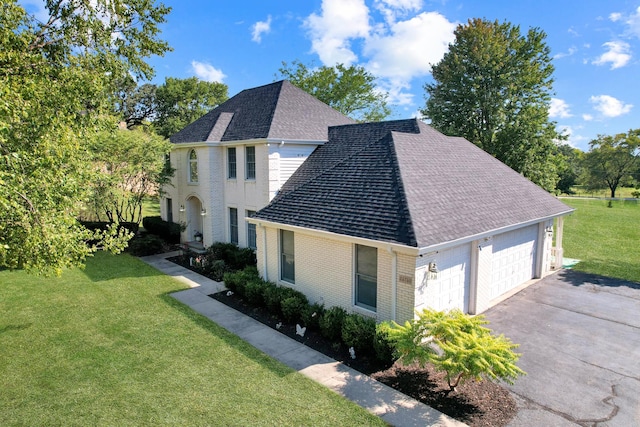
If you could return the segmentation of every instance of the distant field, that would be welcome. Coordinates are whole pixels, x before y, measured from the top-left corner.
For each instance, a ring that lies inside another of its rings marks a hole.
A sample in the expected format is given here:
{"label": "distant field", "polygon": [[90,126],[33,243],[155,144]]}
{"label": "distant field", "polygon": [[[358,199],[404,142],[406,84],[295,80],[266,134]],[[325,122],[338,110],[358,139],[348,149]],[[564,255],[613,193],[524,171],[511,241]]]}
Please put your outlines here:
{"label": "distant field", "polygon": [[614,201],[611,208],[608,207],[608,201],[570,198],[563,198],[562,201],[577,210],[573,214],[565,218],[564,235],[564,253],[566,257],[580,259],[580,263],[574,268],[581,271],[640,282],[640,204],[635,201]]}
{"label": "distant field", "polygon": [[[576,193],[572,196],[589,197],[595,197],[610,198],[610,189],[588,190],[580,186],[576,186],[571,189]],[[632,198],[632,192],[637,191],[635,188],[629,187],[618,187],[616,190],[616,198]]]}
{"label": "distant field", "polygon": [[160,212],[159,197],[153,197],[149,196],[144,199],[142,209],[142,218],[149,216],[160,216]]}

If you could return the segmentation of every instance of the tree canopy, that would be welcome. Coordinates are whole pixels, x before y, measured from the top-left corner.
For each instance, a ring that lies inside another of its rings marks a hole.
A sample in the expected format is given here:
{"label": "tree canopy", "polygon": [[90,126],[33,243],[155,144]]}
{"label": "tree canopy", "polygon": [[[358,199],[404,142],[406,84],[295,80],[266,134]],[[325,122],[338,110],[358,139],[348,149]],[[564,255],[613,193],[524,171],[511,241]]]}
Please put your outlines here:
{"label": "tree canopy", "polygon": [[338,64],[332,67],[323,66],[315,68],[307,66],[298,61],[293,61],[290,65],[284,62],[279,70],[280,78],[288,80],[297,87],[312,95],[341,113],[361,122],[381,121],[388,117],[391,112],[387,105],[387,94],[378,90],[375,84],[377,78],[365,70],[362,66]]}
{"label": "tree canopy", "polygon": [[436,129],[450,136],[462,136],[547,190],[554,190],[557,179],[557,166],[553,158],[557,151],[555,141],[563,138],[555,129],[555,123],[549,120],[548,111],[552,89],[554,67],[551,62],[550,49],[545,43],[546,33],[533,27],[523,36],[518,26],[481,19],[471,19],[467,24],[458,26],[455,31],[455,39],[441,61],[433,66],[432,73],[435,82],[425,85],[427,98],[425,107],[422,112]]}
{"label": "tree canopy", "polygon": [[84,206],[93,176],[87,144],[99,129],[113,128],[117,120],[113,115],[113,101],[119,82],[130,74],[141,80],[151,78],[154,70],[145,60],[152,55],[161,55],[169,49],[166,43],[158,38],[160,25],[171,9],[147,0],[97,0],[90,2],[48,0],[45,5],[50,17],[44,22],[39,22],[14,0],[1,0],[0,5],[0,148],[0,267],[30,269],[43,272],[57,272],[68,266],[81,265],[93,249],[84,242],[91,236],[76,221],[77,214]]}
{"label": "tree canopy", "polygon": [[585,154],[585,171],[588,185],[592,187],[597,188],[605,186],[609,188],[611,198],[615,198],[617,188],[625,178],[629,177],[638,170],[640,163],[640,128],[626,133],[620,133],[612,136],[600,135],[594,140],[589,143],[590,151]]}
{"label": "tree canopy", "polygon": [[228,99],[228,86],[218,82],[208,82],[200,80],[196,77],[186,78],[187,79],[166,78],[164,83],[157,88],[156,93],[157,116],[154,122],[154,127],[157,133],[167,138],[177,132],[209,111]]}
{"label": "tree canopy", "polygon": [[152,125],[157,133],[167,138],[228,99],[228,87],[224,83],[203,81],[193,77],[183,79],[168,77],[162,85],[147,83],[137,86],[133,79],[126,79],[121,82],[115,104],[115,108],[122,117],[129,129],[142,125]]}

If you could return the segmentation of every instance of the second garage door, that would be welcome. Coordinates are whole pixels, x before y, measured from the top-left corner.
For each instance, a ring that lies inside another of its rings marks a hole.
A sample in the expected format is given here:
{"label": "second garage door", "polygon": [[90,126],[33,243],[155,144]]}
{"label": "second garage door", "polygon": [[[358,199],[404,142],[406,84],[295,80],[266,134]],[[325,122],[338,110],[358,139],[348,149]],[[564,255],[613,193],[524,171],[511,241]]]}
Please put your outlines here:
{"label": "second garage door", "polygon": [[492,271],[491,294],[491,299],[496,298],[516,287],[533,278],[535,273],[535,265],[538,230],[538,225],[531,226],[494,236],[493,241]]}

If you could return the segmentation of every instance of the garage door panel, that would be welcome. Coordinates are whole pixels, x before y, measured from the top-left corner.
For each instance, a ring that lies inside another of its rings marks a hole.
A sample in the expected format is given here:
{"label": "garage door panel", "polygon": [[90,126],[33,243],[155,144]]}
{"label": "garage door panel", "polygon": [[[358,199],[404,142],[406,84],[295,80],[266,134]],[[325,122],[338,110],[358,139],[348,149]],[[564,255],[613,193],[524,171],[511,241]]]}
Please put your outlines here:
{"label": "garage door panel", "polygon": [[514,288],[529,280],[534,277],[538,229],[538,225],[534,225],[496,236],[493,239],[492,279],[491,286],[491,299],[496,298]]}
{"label": "garage door panel", "polygon": [[430,299],[426,301],[426,305],[437,310],[448,310],[456,308],[468,312],[469,279],[470,245],[463,245],[458,247],[446,250],[441,252],[436,256],[436,260],[438,271],[436,279],[429,283],[435,287]]}

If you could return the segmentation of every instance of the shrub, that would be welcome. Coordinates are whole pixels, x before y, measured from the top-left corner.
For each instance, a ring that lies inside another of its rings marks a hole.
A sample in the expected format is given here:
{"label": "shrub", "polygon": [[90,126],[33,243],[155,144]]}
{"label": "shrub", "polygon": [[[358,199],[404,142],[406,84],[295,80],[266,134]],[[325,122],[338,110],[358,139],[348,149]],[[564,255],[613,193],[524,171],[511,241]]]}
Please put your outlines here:
{"label": "shrub", "polygon": [[284,320],[288,322],[296,322],[301,320],[303,311],[308,304],[308,300],[306,296],[300,292],[294,289],[286,287],[281,287],[281,309]]}
{"label": "shrub", "polygon": [[270,282],[269,284],[263,288],[263,299],[267,308],[272,315],[278,316],[282,316],[281,302],[283,293],[282,291],[284,288],[278,286]]}
{"label": "shrub", "polygon": [[389,335],[394,344],[395,350],[401,361],[410,363],[415,361],[424,366],[428,361],[438,370],[445,372],[450,389],[454,390],[463,381],[468,378],[479,380],[486,378],[503,380],[511,384],[519,376],[526,373],[515,365],[520,355],[512,351],[518,346],[502,335],[494,336],[488,328],[483,326],[489,323],[481,316],[469,316],[456,309],[447,312],[424,309],[417,318],[402,325],[392,322]]}
{"label": "shrub", "polygon": [[133,239],[129,242],[128,250],[132,255],[137,256],[146,256],[155,254],[162,253],[164,249],[164,241],[157,236],[149,234],[142,237],[138,237]]}
{"label": "shrub", "polygon": [[240,248],[236,245],[232,243],[220,242],[216,242],[207,248],[207,258],[214,260],[223,260],[230,270],[242,270],[248,266],[256,266],[256,261],[255,254],[253,250],[249,248]]}
{"label": "shrub", "polygon": [[251,304],[255,306],[262,306],[264,303],[263,292],[264,282],[259,278],[252,278],[246,282],[245,289],[245,294],[247,301]]}
{"label": "shrub", "polygon": [[376,329],[376,323],[374,318],[364,316],[354,313],[347,315],[344,320],[341,332],[343,342],[349,347],[353,347],[356,353],[367,354],[374,354],[373,346]]}
{"label": "shrub", "polygon": [[347,313],[343,308],[336,306],[327,309],[319,322],[320,330],[321,334],[326,338],[332,341],[336,342],[341,340],[342,326]]}
{"label": "shrub", "polygon": [[208,258],[203,269],[203,274],[208,277],[214,280],[219,282],[224,280],[224,275],[228,272],[228,268],[223,260],[210,260]]}
{"label": "shrub", "polygon": [[316,330],[320,330],[320,320],[323,316],[325,311],[323,304],[314,303],[305,307],[302,313],[302,320],[305,326],[311,329]]}
{"label": "shrub", "polygon": [[150,233],[158,236],[168,243],[175,244],[180,243],[180,233],[183,227],[179,224],[162,220],[160,216],[148,216],[143,218],[142,223],[143,227]]}
{"label": "shrub", "polygon": [[376,358],[386,366],[391,366],[394,361],[394,347],[390,335],[391,323],[384,322],[376,325],[375,337],[373,343]]}

